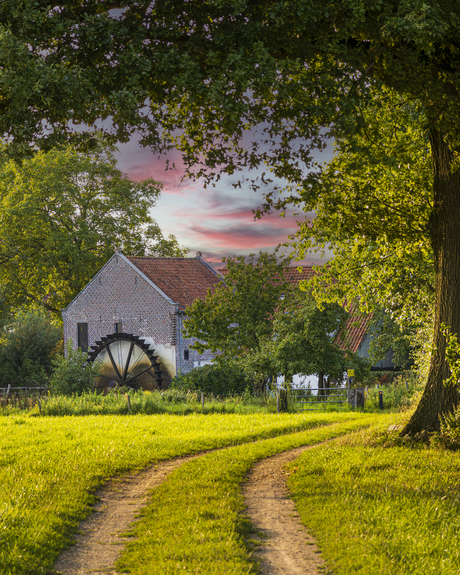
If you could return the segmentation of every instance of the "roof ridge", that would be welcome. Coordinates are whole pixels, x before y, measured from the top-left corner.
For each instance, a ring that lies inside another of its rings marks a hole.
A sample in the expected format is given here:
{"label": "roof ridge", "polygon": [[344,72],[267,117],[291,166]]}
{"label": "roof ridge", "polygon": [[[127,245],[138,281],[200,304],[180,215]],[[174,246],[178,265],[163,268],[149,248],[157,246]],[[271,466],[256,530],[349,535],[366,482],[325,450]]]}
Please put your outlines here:
{"label": "roof ridge", "polygon": [[138,259],[159,260],[169,260],[173,259],[180,260],[188,260],[192,261],[196,259],[197,258],[191,257],[167,256],[124,256],[130,259]]}

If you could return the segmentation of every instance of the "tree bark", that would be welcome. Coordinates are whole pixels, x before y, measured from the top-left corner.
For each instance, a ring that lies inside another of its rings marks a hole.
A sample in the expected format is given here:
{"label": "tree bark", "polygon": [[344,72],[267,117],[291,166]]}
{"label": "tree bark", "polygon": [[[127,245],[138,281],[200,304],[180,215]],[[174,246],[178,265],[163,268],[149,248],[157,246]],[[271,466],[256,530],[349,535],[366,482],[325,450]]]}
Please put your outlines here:
{"label": "tree bark", "polygon": [[441,415],[452,413],[457,406],[460,398],[458,387],[443,383],[451,374],[445,357],[446,341],[441,332],[441,325],[447,325],[453,334],[460,334],[460,170],[453,172],[451,168],[454,155],[447,145],[445,134],[432,127],[429,132],[432,153],[434,178],[433,183],[433,212],[430,222],[430,234],[434,257],[435,273],[435,317],[433,347],[429,374],[424,392],[415,412],[403,430],[401,435],[412,435],[422,432],[439,431]]}
{"label": "tree bark", "polygon": [[324,391],[323,386],[324,388],[324,374],[323,372],[319,372],[318,377],[318,396],[322,396],[325,394]]}

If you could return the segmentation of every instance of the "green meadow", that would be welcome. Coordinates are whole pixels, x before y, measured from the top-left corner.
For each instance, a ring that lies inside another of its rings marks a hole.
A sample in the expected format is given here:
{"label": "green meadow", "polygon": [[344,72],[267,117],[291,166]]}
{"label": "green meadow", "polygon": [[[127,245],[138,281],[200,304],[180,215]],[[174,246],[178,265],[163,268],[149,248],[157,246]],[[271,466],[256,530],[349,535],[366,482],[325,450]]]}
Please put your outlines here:
{"label": "green meadow", "polygon": [[375,417],[368,416],[323,426],[214,452],[193,460],[172,473],[169,479],[153,492],[151,500],[131,534],[135,537],[118,563],[119,571],[140,575],[172,575],[178,573],[203,573],[215,575],[230,574],[238,575],[257,572],[257,564],[253,561],[250,541],[253,530],[244,513],[245,508],[240,486],[252,466],[259,460],[283,451],[305,445],[311,445],[341,436],[361,428],[367,428],[375,422]]}
{"label": "green meadow", "polygon": [[252,558],[251,526],[245,515],[240,486],[255,461],[294,447],[318,444],[290,465],[288,485],[304,525],[315,536],[331,571],[336,575],[458,574],[460,570],[460,453],[432,447],[398,445],[394,442],[381,443],[381,432],[396,420],[394,414],[345,413],[274,414],[108,415],[45,417],[23,414],[0,417],[0,573],[7,575],[48,574],[60,552],[70,544],[80,521],[91,513],[95,490],[112,477],[181,455],[209,451],[209,453],[185,463],[152,493],[148,504],[130,533],[133,537],[118,562],[118,571],[139,575],[184,573],[229,574],[257,573],[258,567]]}
{"label": "green meadow", "polygon": [[362,414],[342,413],[323,415],[303,414],[201,415],[193,414],[185,416],[157,415],[62,417],[38,417],[19,415],[0,417],[0,483],[2,487],[0,499],[0,573],[7,575],[48,573],[60,551],[70,544],[79,522],[90,513],[95,489],[113,476],[144,467],[149,464],[183,455],[304,431],[339,422],[364,418]]}
{"label": "green meadow", "polygon": [[[316,538],[331,571],[336,575],[458,575],[460,571],[460,453],[424,446],[379,445],[374,435],[363,431],[314,448],[290,465],[288,485],[303,523]],[[381,421],[388,425],[388,417]]]}

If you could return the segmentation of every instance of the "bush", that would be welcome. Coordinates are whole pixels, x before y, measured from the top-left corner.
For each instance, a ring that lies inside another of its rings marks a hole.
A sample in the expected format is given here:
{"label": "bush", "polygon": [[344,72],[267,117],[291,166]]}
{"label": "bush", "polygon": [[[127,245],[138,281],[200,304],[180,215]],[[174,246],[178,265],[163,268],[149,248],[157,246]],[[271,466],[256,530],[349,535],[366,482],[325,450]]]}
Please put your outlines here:
{"label": "bush", "polygon": [[409,371],[396,376],[392,375],[392,379],[390,383],[374,387],[368,389],[365,399],[365,407],[379,409],[379,392],[382,391],[383,395],[383,403],[385,409],[406,409],[414,405],[414,401],[419,397],[422,387],[415,372]]}
{"label": "bush", "polygon": [[187,389],[199,391],[216,395],[239,395],[244,393],[250,384],[241,368],[230,364],[211,364],[196,368],[186,374],[179,374],[173,379],[172,386],[175,389]]}
{"label": "bush", "polygon": [[62,351],[62,328],[58,321],[48,312],[39,308],[30,308],[19,310],[11,320],[4,325],[1,333],[0,352],[0,374],[3,383],[18,387],[38,385],[45,385],[52,370],[53,361]]}
{"label": "bush", "polygon": [[73,345],[70,339],[66,346],[66,355],[58,357],[54,362],[54,371],[48,385],[53,395],[80,395],[84,392],[91,390],[99,373],[99,365],[89,362],[87,353],[73,349]]}

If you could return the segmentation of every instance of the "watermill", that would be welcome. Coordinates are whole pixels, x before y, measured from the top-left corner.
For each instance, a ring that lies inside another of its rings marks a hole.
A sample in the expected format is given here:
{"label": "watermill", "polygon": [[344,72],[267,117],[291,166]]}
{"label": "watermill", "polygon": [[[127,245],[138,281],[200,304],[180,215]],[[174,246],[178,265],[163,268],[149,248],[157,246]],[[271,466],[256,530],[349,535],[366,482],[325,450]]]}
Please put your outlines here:
{"label": "watermill", "polygon": [[90,348],[88,355],[89,360],[100,365],[100,374],[96,384],[96,388],[112,387],[116,385],[138,389],[151,390],[162,387],[162,374],[161,367],[157,357],[143,339],[136,335],[124,333],[114,333],[103,337]]}

